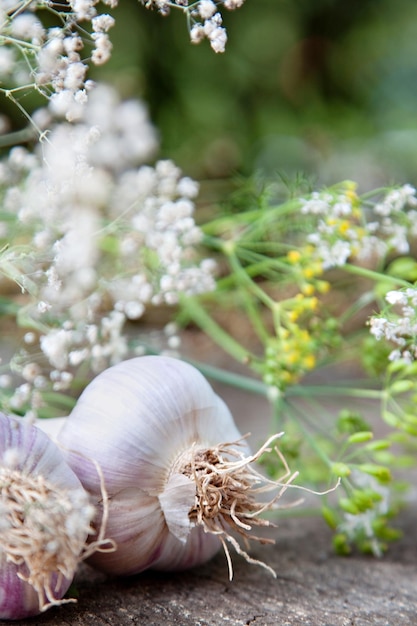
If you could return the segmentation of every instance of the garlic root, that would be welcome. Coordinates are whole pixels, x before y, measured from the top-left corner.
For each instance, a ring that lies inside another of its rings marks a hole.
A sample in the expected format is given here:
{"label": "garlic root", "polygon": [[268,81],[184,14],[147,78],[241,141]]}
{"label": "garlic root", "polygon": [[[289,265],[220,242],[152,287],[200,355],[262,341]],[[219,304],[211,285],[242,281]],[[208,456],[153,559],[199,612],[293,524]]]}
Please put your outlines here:
{"label": "garlic root", "polygon": [[[75,601],[71,599],[61,599],[63,585],[68,586],[67,580],[71,581],[78,562],[78,556],[85,540],[84,528],[81,535],[56,531],[66,527],[67,517],[73,508],[73,504],[66,494],[57,492],[42,476],[31,477],[14,470],[2,468],[0,472],[0,484],[2,505],[5,509],[1,521],[1,549],[6,561],[18,566],[18,577],[32,586],[39,598],[39,610],[44,611],[51,606]],[[51,577],[51,572],[56,572],[56,576]]]}
{"label": "garlic root", "polygon": [[[275,506],[276,502],[297,474],[290,474],[286,464],[285,484],[267,480],[250,465],[259,459],[262,454],[271,451],[270,444],[283,435],[281,433],[271,437],[253,456],[245,457],[236,450],[240,442],[223,443],[204,449],[193,446],[187,453],[189,460],[182,458],[173,470],[192,479],[196,488],[195,503],[188,515],[192,524],[202,526],[205,532],[218,535],[227,559],[230,581],[233,577],[233,569],[231,557],[226,542],[230,543],[234,548],[247,562],[265,567],[275,578],[277,574],[266,564],[249,556],[247,552],[250,540],[258,541],[262,544],[273,544],[275,540],[250,534],[253,526],[263,527],[274,526],[271,522],[257,516],[262,512]],[[267,503],[257,502],[255,497],[261,492],[278,488],[283,487],[278,495]],[[246,550],[243,549],[232,534],[237,534],[243,539]],[[264,487],[255,487],[262,482]],[[239,458],[233,462],[230,457]]]}

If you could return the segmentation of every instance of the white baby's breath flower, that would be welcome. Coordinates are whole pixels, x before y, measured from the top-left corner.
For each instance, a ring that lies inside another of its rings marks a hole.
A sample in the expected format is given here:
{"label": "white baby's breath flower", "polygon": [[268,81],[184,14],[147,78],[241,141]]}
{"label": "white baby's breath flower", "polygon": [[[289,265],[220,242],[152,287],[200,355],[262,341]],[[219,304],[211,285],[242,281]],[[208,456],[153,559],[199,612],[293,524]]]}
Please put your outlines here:
{"label": "white baby's breath flower", "polygon": [[385,296],[386,301],[390,304],[406,304],[407,302],[407,297],[405,293],[404,292],[392,290],[392,291],[387,292]]}
{"label": "white baby's breath flower", "polygon": [[94,33],[92,37],[95,43],[95,48],[92,53],[91,58],[93,65],[102,65],[107,62],[110,58],[112,49],[112,44],[107,34],[105,33]]}
{"label": "white baby's breath flower", "polygon": [[50,310],[51,308],[51,304],[42,300],[40,300],[37,305],[37,308],[40,313],[44,313]]}
{"label": "white baby's breath flower", "polygon": [[192,43],[197,44],[201,42],[204,39],[205,35],[204,29],[202,24],[198,23],[197,23],[192,26],[192,27],[190,31],[190,38]]}
{"label": "white baby's breath flower", "polygon": [[243,5],[244,1],[245,0],[223,0],[223,3],[225,7],[229,10],[233,10],[239,8]]}
{"label": "white baby's breath flower", "polygon": [[34,14],[28,12],[24,12],[19,14],[10,21],[10,30],[12,35],[16,40],[21,39],[26,41],[30,41],[33,45],[40,45],[45,37],[46,32],[41,22]]}
{"label": "white baby's breath flower", "polygon": [[211,18],[215,13],[217,9],[216,4],[211,0],[201,0],[198,5],[198,10],[199,14],[203,20],[205,20]]}
{"label": "white baby's breath flower", "polygon": [[394,361],[401,360],[409,364],[417,358],[417,290],[413,288],[409,288],[404,290],[393,290],[387,293],[385,297],[388,304],[393,307],[384,312],[385,318],[383,315],[371,317],[369,324],[371,333],[378,340],[384,339],[388,342],[396,345],[389,355],[389,360]]}
{"label": "white baby's breath flower", "polygon": [[412,186],[407,184],[399,188],[391,190],[386,196],[383,201],[375,205],[374,210],[375,213],[382,216],[388,216],[393,213],[397,213],[403,210],[406,205],[413,206],[417,205],[416,189]]}
{"label": "white baby's breath flower", "polygon": [[208,37],[209,39],[211,48],[217,53],[221,53],[225,51],[225,47],[227,42],[227,35],[226,30],[222,27],[217,27],[209,33]]}
{"label": "white baby's breath flower", "polygon": [[4,47],[0,47],[0,76],[4,77],[8,74],[12,72],[16,59],[15,51],[13,49]]}
{"label": "white baby's breath flower", "polygon": [[[2,45],[0,56],[0,74],[7,76],[7,80],[15,87],[35,90],[49,100],[53,99],[53,108],[71,121],[79,118],[80,113],[75,106],[83,104],[88,88],[86,76],[90,63],[101,64],[107,61],[111,53],[111,44],[107,34],[114,24],[114,18],[106,14],[99,14],[97,8],[97,0],[69,0],[69,8],[44,1],[34,3],[17,0],[7,8],[4,0],[0,8],[0,33]],[[49,15],[51,11],[59,26],[49,27]],[[91,56],[87,50],[87,42],[92,42],[94,46]]]}
{"label": "white baby's breath flower", "polygon": [[40,341],[40,347],[42,351],[48,359],[51,364],[58,369],[62,369],[66,367],[68,363],[68,349],[71,345],[72,341],[72,332],[61,329],[56,329],[49,332],[49,334],[41,336]]}
{"label": "white baby's breath flower", "polygon": [[95,6],[96,2],[93,0],[70,0],[70,5],[75,14],[77,20],[84,21],[93,19],[97,13]]}
{"label": "white baby's breath flower", "polygon": [[92,19],[92,27],[94,32],[102,32],[106,33],[115,25],[115,21],[113,17],[107,14],[103,14],[98,16],[97,16]]}
{"label": "white baby's breath flower", "polygon": [[[157,146],[157,135],[148,118],[146,107],[136,100],[121,102],[113,88],[103,85],[91,91],[86,105],[77,110],[78,122],[54,122],[46,140],[33,155],[19,147],[3,162],[5,179],[13,180],[4,198],[3,209],[20,227],[19,237],[25,238],[32,251],[28,268],[18,268],[19,284],[30,290],[31,299],[26,313],[42,331],[29,337],[16,359],[16,372],[27,382],[17,386],[9,401],[9,408],[16,410],[31,410],[35,416],[42,406],[42,395],[49,390],[64,391],[70,389],[78,368],[82,365],[95,373],[127,357],[131,351],[125,333],[126,320],[137,320],[154,304],[177,304],[181,294],[191,295],[214,289],[215,263],[207,259],[201,260],[196,249],[203,233],[194,220],[195,201],[199,184],[183,174],[178,166],[170,160],[158,160],[153,167],[142,164],[153,157]],[[85,69],[75,64],[63,77],[74,89]],[[76,105],[76,95],[68,88],[52,97],[52,103],[67,98]],[[68,117],[68,103],[61,109]],[[50,106],[47,120],[52,119]],[[27,355],[38,355],[36,361]]]}
{"label": "white baby's breath flower", "polygon": [[140,0],[148,8],[156,7],[162,15],[168,15],[171,9],[177,8],[187,15],[191,42],[195,44],[200,43],[204,38],[208,39],[211,47],[216,53],[220,53],[224,52],[227,40],[227,34],[226,30],[222,25],[222,17],[219,8],[223,5],[226,9],[231,10],[239,8],[243,5],[244,0],[225,0],[221,1],[207,0],[197,0],[197,2],[189,3],[188,0]]}

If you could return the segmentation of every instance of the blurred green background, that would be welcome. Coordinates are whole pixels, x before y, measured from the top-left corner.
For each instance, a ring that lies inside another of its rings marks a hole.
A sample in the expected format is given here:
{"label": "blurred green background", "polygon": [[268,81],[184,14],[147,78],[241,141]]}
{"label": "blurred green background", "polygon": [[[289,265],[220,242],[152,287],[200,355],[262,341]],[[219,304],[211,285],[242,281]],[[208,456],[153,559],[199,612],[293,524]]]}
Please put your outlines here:
{"label": "blurred green background", "polygon": [[268,174],[280,173],[290,177],[299,171],[327,185],[347,178],[358,181],[362,191],[388,183],[417,182],[417,3],[413,0],[246,0],[242,8],[232,12],[223,11],[229,39],[225,53],[215,55],[206,41],[196,46],[189,43],[185,17],[174,9],[168,18],[146,9],[135,0],[123,0],[114,12],[116,26],[112,33],[114,52],[111,62],[96,72],[95,76],[118,86],[123,96],[139,95],[147,101],[152,119],[161,132],[162,156],[172,158],[189,174],[201,179],[227,177],[237,172],[248,174],[258,171]]}
{"label": "blurred green background", "polygon": [[[393,183],[417,183],[417,3],[413,0],[246,0],[241,8],[231,12],[222,10],[229,38],[225,54],[214,54],[206,40],[197,46],[190,44],[185,17],[180,10],[172,10],[168,18],[146,9],[136,0],[119,0],[119,6],[113,12],[117,26],[110,32],[114,46],[112,60],[102,68],[93,68],[92,77],[115,85],[123,97],[139,96],[147,102],[152,120],[161,132],[161,156],[174,159],[186,173],[200,179],[226,179],[238,173],[246,176],[258,172],[269,175],[281,174],[291,179],[297,174],[305,175],[314,182],[331,184],[347,178],[359,182],[361,191]],[[0,109],[14,118],[13,129],[20,128],[27,123],[16,107],[1,96]],[[33,95],[25,95],[23,104],[30,109]]]}

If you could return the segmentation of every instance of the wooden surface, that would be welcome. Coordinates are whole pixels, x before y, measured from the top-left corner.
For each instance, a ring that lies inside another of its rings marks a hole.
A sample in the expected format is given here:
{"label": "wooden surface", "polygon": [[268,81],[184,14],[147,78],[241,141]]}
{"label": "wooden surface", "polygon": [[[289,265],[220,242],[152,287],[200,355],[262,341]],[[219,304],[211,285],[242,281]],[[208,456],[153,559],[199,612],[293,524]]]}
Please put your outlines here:
{"label": "wooden surface", "polygon": [[228,582],[227,567],[223,554],[219,553],[209,564],[192,571],[167,574],[148,572],[129,578],[112,580],[97,574],[86,566],[82,567],[76,579],[78,603],[51,610],[40,617],[20,622],[33,626],[106,626],[153,626],[162,625],[195,626],[293,626],[297,625],[320,626],[412,626],[417,624],[417,556],[416,509],[410,508],[401,515],[399,522],[405,535],[382,560],[364,556],[336,557],[330,549],[330,534],[320,519],[285,519],[273,533],[277,541],[275,546],[256,547],[252,553],[269,563],[278,573],[277,579],[273,579],[264,569],[248,564],[239,557],[234,557],[235,575],[233,582]]}
{"label": "wooden surface", "polygon": [[[268,563],[277,573],[276,579],[260,567],[248,564],[240,556],[234,556],[234,580],[229,582],[226,560],[221,552],[209,563],[192,571],[177,573],[146,572],[134,577],[122,579],[107,578],[83,564],[76,578],[74,588],[79,602],[51,610],[41,616],[17,623],[32,626],[160,626],[408,626],[417,626],[417,497],[401,514],[395,525],[403,530],[403,538],[391,546],[390,551],[381,559],[359,555],[336,557],[331,548],[331,533],[321,518],[285,518],[278,522],[279,526],[267,533],[277,541],[274,546],[254,546],[250,554]],[[256,445],[271,429],[270,408],[267,401],[250,394],[215,385],[228,404],[242,433],[252,431]],[[194,344],[195,353],[207,353],[204,345]],[[332,370],[331,377],[336,378],[336,370]],[[367,412],[376,409],[369,404]]]}

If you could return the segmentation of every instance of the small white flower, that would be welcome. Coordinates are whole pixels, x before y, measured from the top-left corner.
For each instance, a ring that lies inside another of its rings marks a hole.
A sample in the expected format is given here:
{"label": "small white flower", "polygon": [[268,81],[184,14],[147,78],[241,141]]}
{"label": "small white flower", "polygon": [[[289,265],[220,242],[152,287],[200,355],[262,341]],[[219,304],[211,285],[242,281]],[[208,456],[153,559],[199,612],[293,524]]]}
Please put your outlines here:
{"label": "small white flower", "polygon": [[229,10],[233,10],[239,8],[243,5],[244,0],[223,0],[223,3],[225,7]]}
{"label": "small white flower", "polygon": [[386,328],[388,324],[388,320],[382,317],[372,317],[370,320],[370,331],[373,336],[378,340],[382,339],[385,335]]}
{"label": "small white flower", "polygon": [[407,302],[407,295],[400,291],[398,291],[393,290],[386,293],[385,298],[388,303],[393,305],[398,304],[406,304]]}
{"label": "small white flower", "polygon": [[226,30],[222,27],[218,27],[210,32],[208,36],[210,43],[211,48],[217,53],[221,53],[225,51],[225,47],[227,42],[227,35]]}
{"label": "small white flower", "polygon": [[11,23],[11,33],[15,39],[22,39],[30,42],[35,45],[40,45],[46,34],[45,30],[42,24],[34,14],[28,12],[24,12],[14,17]]}
{"label": "small white flower", "polygon": [[107,34],[103,33],[97,33],[92,35],[95,42],[95,48],[92,53],[91,58],[94,65],[102,65],[107,62],[110,58],[112,49],[112,44]]}
{"label": "small white flower", "polygon": [[201,0],[199,3],[198,7],[198,11],[202,19],[205,20],[210,18],[215,14],[216,10],[217,10],[216,5],[212,0]]}
{"label": "small white flower", "polygon": [[190,31],[190,38],[192,43],[196,44],[201,42],[205,37],[205,33],[202,24],[198,23],[197,23],[192,26],[192,27]]}
{"label": "small white flower", "polygon": [[94,32],[107,32],[115,25],[115,21],[113,17],[107,14],[102,14],[92,19],[92,26]]}
{"label": "small white flower", "polygon": [[37,308],[40,313],[44,313],[50,310],[51,309],[51,305],[50,304],[42,300],[38,302],[37,307]]}

